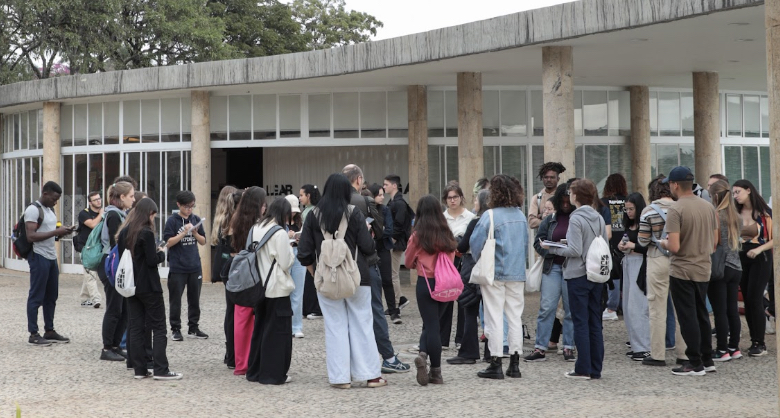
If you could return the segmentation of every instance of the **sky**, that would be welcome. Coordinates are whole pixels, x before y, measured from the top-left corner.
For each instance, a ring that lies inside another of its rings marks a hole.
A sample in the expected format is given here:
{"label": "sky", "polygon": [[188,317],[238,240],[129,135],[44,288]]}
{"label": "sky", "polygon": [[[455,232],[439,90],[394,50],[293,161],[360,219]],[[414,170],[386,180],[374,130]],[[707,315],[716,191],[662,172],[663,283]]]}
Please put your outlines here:
{"label": "sky", "polygon": [[384,27],[379,29],[374,40],[386,39],[451,26],[544,7],[567,2],[572,0],[420,0],[346,0],[346,8],[371,14],[384,23]]}

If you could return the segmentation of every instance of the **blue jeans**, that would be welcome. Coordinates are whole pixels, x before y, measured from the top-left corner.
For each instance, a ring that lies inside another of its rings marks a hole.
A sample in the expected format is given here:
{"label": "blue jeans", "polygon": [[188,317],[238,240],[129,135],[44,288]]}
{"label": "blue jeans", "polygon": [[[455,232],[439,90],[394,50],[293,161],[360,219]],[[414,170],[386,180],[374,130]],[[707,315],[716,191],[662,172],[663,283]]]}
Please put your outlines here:
{"label": "blue jeans", "polygon": [[369,266],[371,294],[371,304],[373,320],[373,329],[377,348],[383,359],[389,359],[395,356],[394,350],[389,338],[388,326],[384,311],[382,300],[382,282],[377,265]]}
{"label": "blue jeans", "polygon": [[39,329],[37,324],[38,312],[39,307],[43,306],[44,330],[49,331],[54,329],[53,321],[58,293],[58,286],[59,272],[57,260],[50,260],[32,251],[28,257],[28,263],[30,267],[30,288],[27,303],[28,332],[32,334],[38,333]]}
{"label": "blue jeans", "polygon": [[614,289],[607,288],[608,299],[607,302],[607,308],[612,311],[617,311],[620,306],[621,302],[621,287],[620,280],[612,280],[614,285]]}
{"label": "blue jeans", "polygon": [[540,307],[538,315],[537,324],[535,347],[543,351],[547,350],[557,309],[559,299],[563,297],[563,304],[565,315],[563,322],[563,346],[570,349],[574,349],[574,334],[569,305],[569,298],[566,281],[562,278],[562,265],[553,264],[552,268],[549,274],[543,274],[542,278]]}
{"label": "blue jeans", "polygon": [[577,344],[578,355],[575,365],[575,372],[595,378],[601,378],[604,355],[604,343],[603,338],[601,302],[603,284],[595,283],[587,280],[587,275],[576,278],[566,280],[569,296],[570,309],[574,327],[574,338]]}
{"label": "blue jeans", "polygon": [[305,282],[306,268],[300,264],[297,258],[298,248],[293,246],[294,262],[291,268],[291,275],[294,282],[295,288],[290,295],[290,299],[293,313],[292,320],[292,333],[302,332],[303,296]]}

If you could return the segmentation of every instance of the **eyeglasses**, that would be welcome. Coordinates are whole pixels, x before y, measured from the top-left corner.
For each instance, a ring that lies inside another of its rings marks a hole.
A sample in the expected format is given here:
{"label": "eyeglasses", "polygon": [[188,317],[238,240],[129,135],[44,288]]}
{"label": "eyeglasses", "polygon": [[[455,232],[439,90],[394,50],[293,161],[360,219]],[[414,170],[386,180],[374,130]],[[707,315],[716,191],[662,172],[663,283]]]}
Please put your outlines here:
{"label": "eyeglasses", "polygon": [[95,202],[100,201],[103,199],[100,197],[96,197],[98,198],[91,199],[90,202]]}
{"label": "eyeglasses", "polygon": [[454,196],[447,196],[446,200],[450,200],[454,201],[460,199],[460,196],[456,196],[458,195]]}
{"label": "eyeglasses", "polygon": [[566,190],[565,193],[565,195],[570,196],[571,194],[571,190]]}
{"label": "eyeglasses", "polygon": [[196,207],[196,205],[197,204],[193,203],[189,205],[182,205],[181,208],[184,209],[192,209]]}
{"label": "eyeglasses", "polygon": [[629,212],[633,212],[637,209],[635,207],[629,208],[627,207],[623,209],[623,212],[627,213]]}

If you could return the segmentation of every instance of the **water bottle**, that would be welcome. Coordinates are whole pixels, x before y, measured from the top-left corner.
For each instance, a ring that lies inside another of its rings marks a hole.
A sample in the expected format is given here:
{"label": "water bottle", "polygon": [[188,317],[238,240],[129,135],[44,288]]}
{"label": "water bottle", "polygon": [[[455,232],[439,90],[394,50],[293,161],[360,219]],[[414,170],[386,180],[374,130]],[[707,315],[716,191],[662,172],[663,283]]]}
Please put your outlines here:
{"label": "water bottle", "polygon": [[[57,221],[56,226],[56,228],[60,228],[62,225],[60,221]],[[55,236],[55,241],[59,241],[60,239],[60,237],[59,236]]]}
{"label": "water bottle", "polygon": [[[625,245],[625,244],[629,242],[629,238],[627,234],[628,233],[624,234],[622,238],[621,243]],[[625,250],[624,253],[628,253],[631,251],[629,250]]]}

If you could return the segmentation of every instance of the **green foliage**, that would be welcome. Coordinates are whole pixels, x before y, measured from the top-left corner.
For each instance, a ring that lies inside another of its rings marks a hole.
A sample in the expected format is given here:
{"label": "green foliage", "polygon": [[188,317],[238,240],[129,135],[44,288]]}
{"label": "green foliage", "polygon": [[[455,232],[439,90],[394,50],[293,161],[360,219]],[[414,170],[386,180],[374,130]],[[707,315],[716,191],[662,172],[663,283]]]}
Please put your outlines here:
{"label": "green foliage", "polygon": [[295,0],[292,4],[293,14],[296,20],[302,25],[304,33],[308,39],[310,49],[324,49],[342,45],[364,42],[369,41],[371,34],[375,36],[378,28],[382,27],[383,23],[370,14],[354,11],[345,11],[345,0]]}

